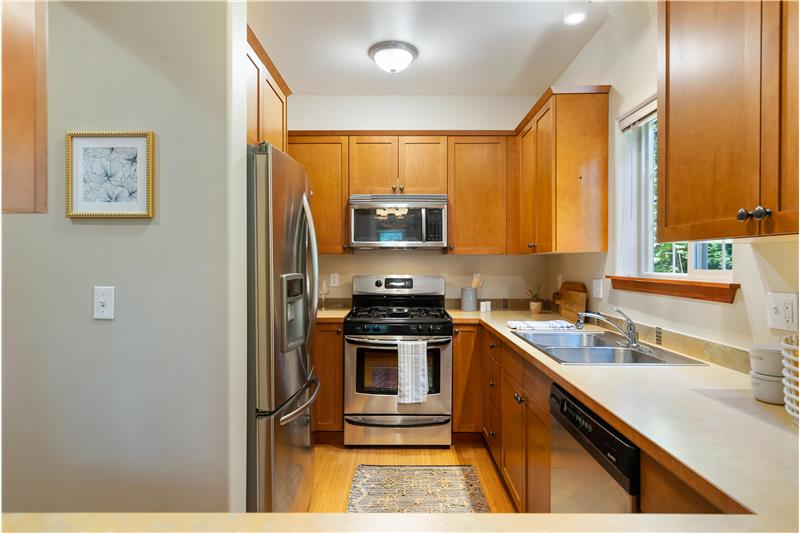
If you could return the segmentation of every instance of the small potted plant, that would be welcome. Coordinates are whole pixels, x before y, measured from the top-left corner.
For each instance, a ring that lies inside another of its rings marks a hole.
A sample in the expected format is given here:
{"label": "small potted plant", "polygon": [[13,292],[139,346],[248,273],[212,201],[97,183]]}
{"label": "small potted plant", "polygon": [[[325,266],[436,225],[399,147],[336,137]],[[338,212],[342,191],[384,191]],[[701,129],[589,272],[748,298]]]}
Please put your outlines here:
{"label": "small potted plant", "polygon": [[529,307],[532,314],[540,314],[542,310],[544,299],[541,294],[540,287],[537,285],[536,289],[534,289],[530,286],[527,287],[527,291],[530,297]]}

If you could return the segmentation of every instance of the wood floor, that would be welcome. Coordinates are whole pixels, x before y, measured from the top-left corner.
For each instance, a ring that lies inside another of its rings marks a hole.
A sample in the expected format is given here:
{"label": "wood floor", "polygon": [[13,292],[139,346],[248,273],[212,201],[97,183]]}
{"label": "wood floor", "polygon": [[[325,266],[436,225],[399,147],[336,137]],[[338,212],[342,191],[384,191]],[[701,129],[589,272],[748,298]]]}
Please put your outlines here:
{"label": "wood floor", "polygon": [[481,444],[469,444],[456,444],[448,448],[385,447],[374,447],[355,448],[332,444],[318,444],[314,446],[315,462],[315,476],[309,512],[345,512],[355,468],[359,464],[414,465],[472,465],[475,469],[488,502],[491,512],[510,513],[516,512],[487,449]]}

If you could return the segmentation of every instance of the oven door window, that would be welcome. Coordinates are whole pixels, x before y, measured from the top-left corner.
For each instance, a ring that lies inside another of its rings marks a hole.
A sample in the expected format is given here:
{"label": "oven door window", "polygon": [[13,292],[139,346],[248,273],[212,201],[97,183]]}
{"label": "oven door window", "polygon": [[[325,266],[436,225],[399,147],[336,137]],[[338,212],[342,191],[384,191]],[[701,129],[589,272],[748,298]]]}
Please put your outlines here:
{"label": "oven door window", "polygon": [[385,243],[398,242],[423,242],[423,224],[421,208],[394,207],[384,208],[357,208],[353,210],[353,242]]}
{"label": "oven door window", "polygon": [[[393,350],[382,350],[363,347],[358,347],[356,354],[356,391],[361,394],[382,395],[397,395],[398,377],[398,359],[397,352]],[[427,351],[428,381],[428,394],[436,394],[440,392],[440,361],[441,353],[439,349],[431,347]]]}

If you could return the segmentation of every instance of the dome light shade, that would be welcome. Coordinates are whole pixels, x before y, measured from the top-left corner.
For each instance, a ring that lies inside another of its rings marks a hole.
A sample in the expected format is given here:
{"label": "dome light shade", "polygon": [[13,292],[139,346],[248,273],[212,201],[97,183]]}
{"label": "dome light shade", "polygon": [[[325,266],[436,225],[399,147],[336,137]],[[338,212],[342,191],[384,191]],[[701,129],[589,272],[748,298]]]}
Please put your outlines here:
{"label": "dome light shade", "polygon": [[396,73],[406,69],[417,56],[418,52],[414,46],[408,43],[400,41],[383,41],[375,44],[369,48],[368,53],[371,59],[383,70],[389,73]]}

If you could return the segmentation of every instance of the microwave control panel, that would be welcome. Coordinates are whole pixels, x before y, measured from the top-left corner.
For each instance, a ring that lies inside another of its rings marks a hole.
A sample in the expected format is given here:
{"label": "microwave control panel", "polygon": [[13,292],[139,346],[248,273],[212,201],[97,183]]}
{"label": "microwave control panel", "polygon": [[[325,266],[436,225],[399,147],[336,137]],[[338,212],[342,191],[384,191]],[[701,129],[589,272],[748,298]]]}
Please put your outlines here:
{"label": "microwave control panel", "polygon": [[426,211],[425,230],[425,242],[438,242],[443,241],[443,209],[428,208]]}

